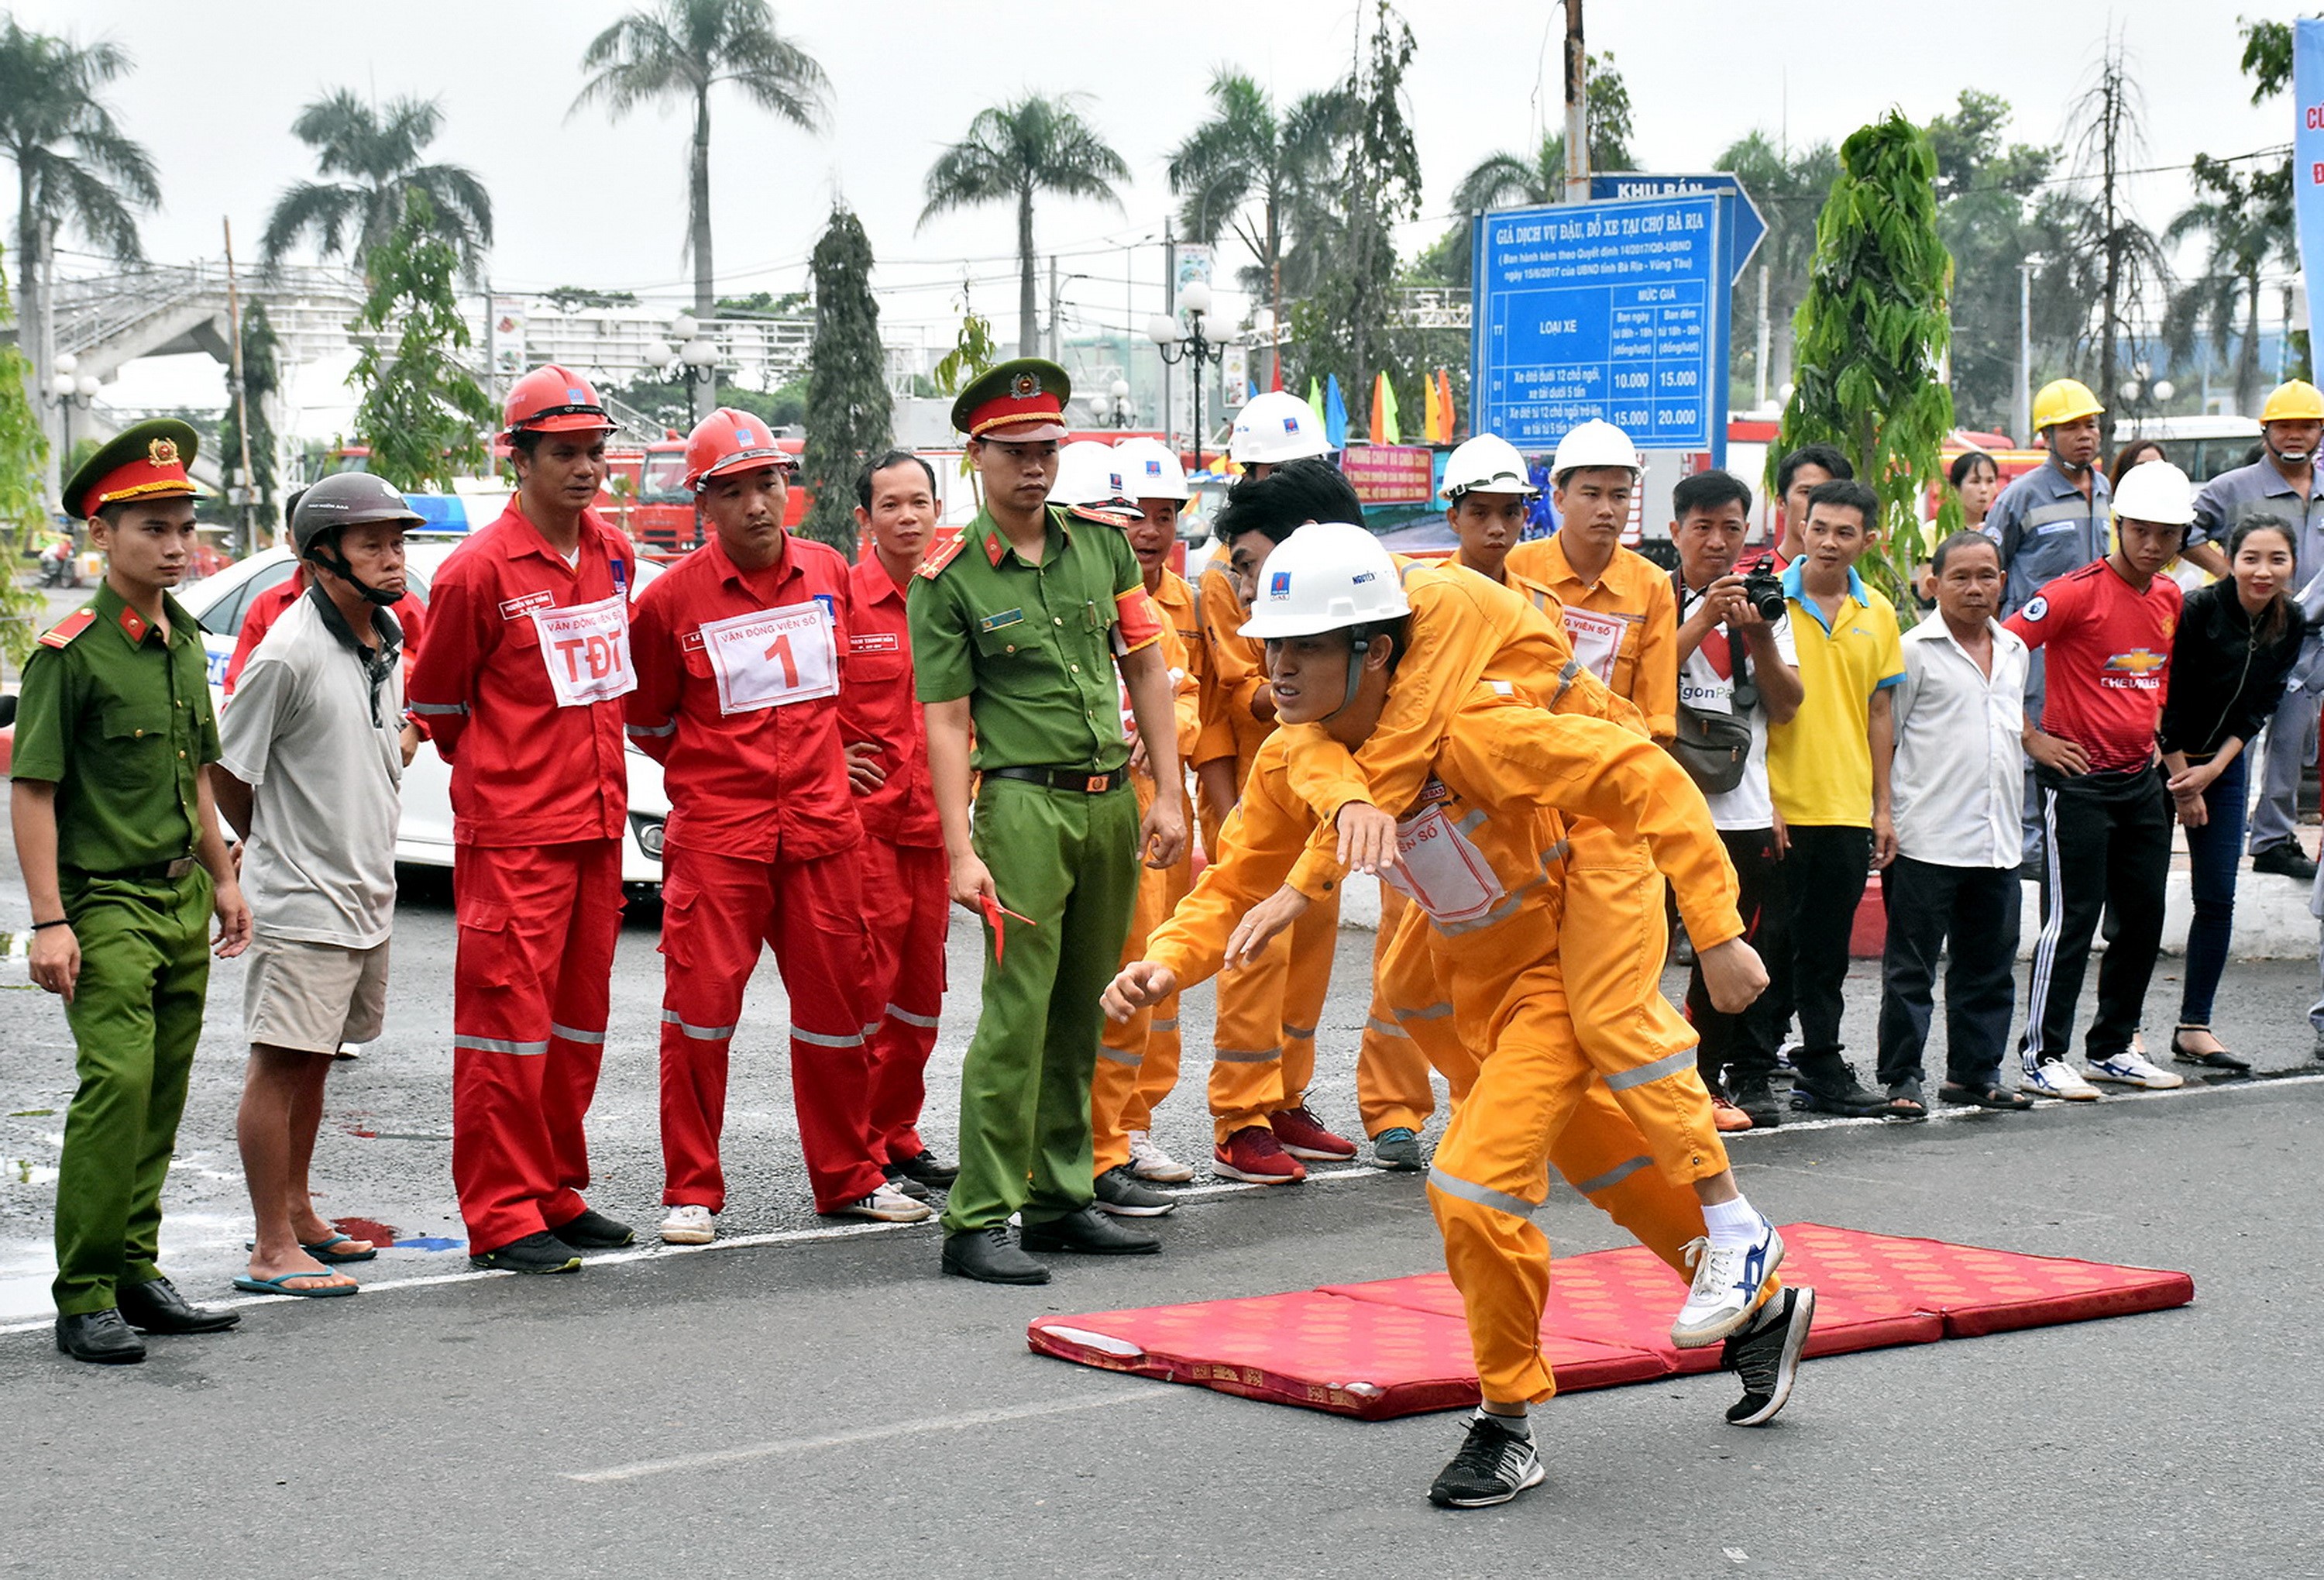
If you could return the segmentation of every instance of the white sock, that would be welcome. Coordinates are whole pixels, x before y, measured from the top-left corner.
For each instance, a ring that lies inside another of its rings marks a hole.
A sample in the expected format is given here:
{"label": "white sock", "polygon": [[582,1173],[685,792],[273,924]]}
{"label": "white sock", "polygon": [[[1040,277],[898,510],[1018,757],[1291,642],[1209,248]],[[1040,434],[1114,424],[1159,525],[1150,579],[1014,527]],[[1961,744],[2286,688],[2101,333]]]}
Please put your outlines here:
{"label": "white sock", "polygon": [[1723,1249],[1747,1247],[1759,1239],[1766,1222],[1744,1197],[1739,1195],[1727,1202],[1705,1205],[1702,1209],[1709,1235],[1714,1244]]}
{"label": "white sock", "polygon": [[1531,1437],[1528,1416],[1506,1416],[1485,1410],[1480,1408],[1479,1418],[1489,1422],[1507,1435],[1521,1439],[1529,1440]]}

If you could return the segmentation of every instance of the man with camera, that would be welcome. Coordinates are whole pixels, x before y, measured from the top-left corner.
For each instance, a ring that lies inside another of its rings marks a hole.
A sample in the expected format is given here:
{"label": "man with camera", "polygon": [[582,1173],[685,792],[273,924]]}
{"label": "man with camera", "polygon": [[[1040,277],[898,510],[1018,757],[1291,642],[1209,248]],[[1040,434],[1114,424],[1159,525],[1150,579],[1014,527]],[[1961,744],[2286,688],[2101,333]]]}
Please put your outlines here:
{"label": "man with camera", "polygon": [[[1673,751],[1705,793],[1714,822],[1738,877],[1746,940],[1764,957],[1775,957],[1789,947],[1784,935],[1784,826],[1773,808],[1766,772],[1768,725],[1791,720],[1803,695],[1781,578],[1765,568],[1736,573],[1750,523],[1751,494],[1747,485],[1728,472],[1712,470],[1685,477],[1674,488],[1672,537],[1681,559],[1677,573],[1678,733]],[[1691,971],[1685,1009],[1699,1035],[1699,1067],[1722,1130],[1779,1124],[1781,1113],[1770,1088],[1782,1029],[1775,999],[1766,994],[1739,1014],[1723,1014],[1712,1005],[1699,964]]]}

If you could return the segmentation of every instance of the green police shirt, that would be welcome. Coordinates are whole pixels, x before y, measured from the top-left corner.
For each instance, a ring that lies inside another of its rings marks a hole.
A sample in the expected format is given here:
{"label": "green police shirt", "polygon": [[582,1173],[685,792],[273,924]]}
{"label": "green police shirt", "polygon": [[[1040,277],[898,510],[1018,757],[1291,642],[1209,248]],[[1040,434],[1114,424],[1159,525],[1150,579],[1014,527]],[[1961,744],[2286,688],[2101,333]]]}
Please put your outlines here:
{"label": "green police shirt", "polygon": [[24,665],[13,751],[12,778],[55,784],[60,867],[106,873],[170,861],[193,854],[198,825],[198,772],[220,755],[219,738],[207,681],[207,658],[198,622],[172,598],[163,599],[171,632],[166,642],[106,584],[89,603],[44,635]]}
{"label": "green police shirt", "polygon": [[913,580],[908,600],[918,698],[925,704],[968,698],[976,737],[972,764],[979,770],[1021,765],[1113,772],[1129,760],[1114,659],[1120,599],[1134,595],[1132,608],[1144,612],[1142,574],[1121,531],[1094,523],[1074,522],[1052,507],[1042,563],[1035,565],[1019,555],[986,511],[980,511],[951,557],[926,567]]}

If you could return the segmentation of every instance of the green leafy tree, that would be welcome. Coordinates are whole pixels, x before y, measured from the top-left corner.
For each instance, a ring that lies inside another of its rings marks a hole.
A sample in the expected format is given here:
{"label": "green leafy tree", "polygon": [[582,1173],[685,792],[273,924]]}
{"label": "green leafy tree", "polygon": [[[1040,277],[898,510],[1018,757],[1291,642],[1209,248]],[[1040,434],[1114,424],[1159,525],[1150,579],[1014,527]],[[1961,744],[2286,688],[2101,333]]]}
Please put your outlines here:
{"label": "green leafy tree", "polygon": [[1385,0],[1377,0],[1368,45],[1343,88],[1349,107],[1340,211],[1333,233],[1316,239],[1330,247],[1330,258],[1310,296],[1293,309],[1290,316],[1298,366],[1286,385],[1333,373],[1340,376],[1352,429],[1361,430],[1368,421],[1374,374],[1384,365],[1388,330],[1398,303],[1395,226],[1418,215],[1422,182],[1416,143],[1403,109],[1403,83],[1416,49],[1410,27]]}
{"label": "green leafy tree", "polygon": [[811,258],[816,313],[807,404],[807,430],[801,479],[813,495],[803,526],[807,534],[852,552],[857,536],[853,516],[855,476],[866,460],[890,444],[893,402],[885,377],[885,356],[879,332],[878,308],[869,284],[874,259],[868,238],[855,214],[836,208]]}
{"label": "green leafy tree", "polygon": [[371,255],[366,301],[348,328],[361,348],[350,381],[364,392],[354,421],[358,441],[371,448],[370,469],[403,490],[449,489],[455,477],[481,472],[486,459],[481,436],[498,415],[493,403],[456,354],[472,344],[455,294],[459,254],[439,232],[426,192],[414,191],[401,223]]}
{"label": "green leafy tree", "polygon": [[2164,319],[2163,339],[2174,358],[2191,357],[2199,336],[2206,337],[2214,355],[2231,363],[2236,411],[2250,413],[2259,410],[2262,378],[2259,353],[2262,276],[2276,266],[2298,267],[2298,249],[2289,166],[2264,167],[2244,173],[2234,165],[2199,153],[2190,175],[2198,198],[2169,224],[2162,239],[2169,245],[2200,236],[2208,247],[2202,273],[2172,291]]}
{"label": "green leafy tree", "polygon": [[1013,202],[1017,211],[1017,245],[1019,265],[1019,355],[1030,356],[1038,351],[1034,215],[1037,196],[1046,192],[1066,197],[1101,199],[1120,208],[1111,183],[1130,179],[1127,163],[1081,115],[1082,95],[1033,96],[978,112],[962,140],[945,148],[927,174],[920,225],[945,212],[999,202]]}
{"label": "green leafy tree", "polygon": [[[1938,168],[1939,230],[1956,265],[1950,297],[1952,323],[1951,383],[1957,408],[1965,420],[1994,430],[2006,428],[2015,399],[2019,346],[2020,263],[2038,248],[2033,224],[2037,196],[2062,156],[2060,148],[2006,143],[2005,134],[2013,112],[2005,99],[1975,88],[1960,93],[1955,109],[1926,125]],[[2071,343],[2075,319],[2056,315],[2054,300],[2045,292],[2040,304],[2054,310],[2033,320],[2034,339],[2055,362]]]}
{"label": "green leafy tree", "polygon": [[[1925,550],[1920,520],[1920,503],[1941,472],[1941,446],[1953,425],[1952,399],[1941,374],[1950,338],[1945,300],[1952,264],[1937,230],[1935,155],[1926,133],[1895,111],[1849,136],[1840,151],[1841,171],[1821,214],[1806,296],[1798,312],[1795,392],[1782,418],[1779,444],[1768,451],[1768,488],[1780,454],[1812,441],[1839,446],[1882,501],[1877,558],[1865,562],[1907,619],[1914,603],[1905,593]],[[1959,504],[1947,500],[1937,525],[1940,537],[1960,525]]]}
{"label": "green leafy tree", "polygon": [[[253,301],[244,313],[242,324],[242,394],[249,414],[251,476],[244,485],[253,490],[252,525],[263,534],[278,525],[276,435],[268,414],[267,402],[280,388],[280,341],[263,302]],[[226,402],[217,437],[217,457],[222,469],[236,469],[240,467],[241,430],[234,375],[230,365],[226,377]],[[226,504],[224,494],[206,495],[199,504],[207,520],[237,521],[240,512]]]}
{"label": "green leafy tree", "polygon": [[805,426],[810,381],[807,374],[794,378],[771,392],[729,385],[721,392],[723,402],[757,416],[776,430]]}
{"label": "green leafy tree", "polygon": [[1283,108],[1247,74],[1222,68],[1210,84],[1213,114],[1170,154],[1167,179],[1180,200],[1179,223],[1189,240],[1212,245],[1231,230],[1254,260],[1241,281],[1250,296],[1270,301],[1278,319],[1286,290],[1296,295],[1310,283],[1286,263],[1295,238],[1324,227],[1331,186],[1335,183],[1348,103],[1339,91],[1312,92]]}
{"label": "green leafy tree", "polygon": [[583,310],[636,305],[638,300],[635,293],[624,291],[608,291],[586,287],[564,285],[542,293],[542,299],[561,313],[568,314]]}
{"label": "green leafy tree", "polygon": [[821,65],[778,30],[776,14],[766,0],[663,0],[625,15],[598,33],[585,51],[581,69],[592,74],[572,107],[601,104],[615,120],[643,105],[684,104],[693,115],[688,161],[688,247],[694,268],[696,312],[707,318],[715,301],[710,180],[713,89],[728,85],[751,103],[803,131],[817,130],[824,119],[828,83]]}
{"label": "green leafy tree", "polygon": [[[41,476],[48,447],[26,391],[31,370],[23,352],[9,339],[0,339],[0,565],[16,566],[20,555],[46,524]],[[42,598],[14,575],[0,576],[0,657],[20,664],[32,644]],[[5,249],[0,249],[0,324],[14,323],[8,289]]]}
{"label": "green leafy tree", "polygon": [[319,258],[344,256],[358,271],[404,222],[422,195],[434,233],[455,248],[462,274],[472,282],[479,278],[493,236],[493,206],[479,177],[463,165],[423,162],[426,149],[443,128],[443,110],[436,100],[403,97],[379,108],[350,89],[340,88],[305,106],[292,124],[293,134],[314,151],[320,175],[346,179],[294,182],[277,200],[260,244],[262,260],[272,267],[304,238],[310,238]]}
{"label": "green leafy tree", "polygon": [[1766,387],[1772,394],[1791,380],[1794,349],[1791,329],[1804,291],[1816,242],[1816,219],[1839,173],[1839,152],[1827,142],[1792,151],[1757,130],[1724,151],[1713,162],[1713,168],[1734,174],[1762,213],[1767,228],[1744,279],[1736,283],[1731,317],[1731,368],[1738,380],[1756,380],[1761,289],[1764,283],[1769,347]]}

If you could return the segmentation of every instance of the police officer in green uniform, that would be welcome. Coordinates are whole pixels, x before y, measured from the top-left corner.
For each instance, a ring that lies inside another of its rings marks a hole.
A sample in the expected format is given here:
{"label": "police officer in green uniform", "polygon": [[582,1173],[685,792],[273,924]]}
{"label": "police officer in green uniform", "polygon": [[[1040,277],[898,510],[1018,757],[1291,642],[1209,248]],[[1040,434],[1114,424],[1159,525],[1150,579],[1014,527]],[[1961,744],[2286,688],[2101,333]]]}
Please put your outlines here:
{"label": "police officer in green uniform", "polygon": [[143,1361],[146,1349],[135,1333],[199,1334],[233,1326],[238,1315],[190,1307],[156,1266],[162,1190],[201,1025],[208,971],[208,919],[216,913],[219,956],[242,953],[252,929],[201,768],[220,754],[198,624],[167,592],[182,579],[196,545],[192,484],[185,474],[198,440],[186,423],[162,419],[130,427],[74,474],[62,496],[69,512],[88,519],[91,543],[107,556],[106,575],[92,601],[42,636],[23,670],[12,766],[13,829],[33,919],[29,966],[34,984],[61,996],[76,1042],[78,1085],[66,1120],[56,1211],[58,1348],[79,1360],[115,1363]]}
{"label": "police officer in green uniform", "polygon": [[[1141,825],[1125,771],[1131,750],[1121,727],[1117,669],[1158,783],[1178,778],[1170,681],[1157,645],[1160,625],[1123,534],[1047,507],[1071,384],[1056,364],[1028,358],[998,365],[962,392],[953,410],[986,503],[957,544],[922,566],[908,596],[918,696],[925,706],[931,776],[947,852],[952,899],[985,919],[982,1009],[962,1069],[959,1171],[945,1215],[944,1270],[988,1282],[1044,1284],[1049,1272],[1030,1252],[1140,1253],[1159,1250],[1159,1238],[1093,1211],[1090,1087],[1103,1021],[1099,1002],[1125,942],[1142,852],[1150,866],[1171,865],[1187,837],[1180,797],[1157,796]],[[1011,1213],[1021,1215],[1021,1244],[1008,1231]],[[971,831],[971,769],[980,776]]]}

